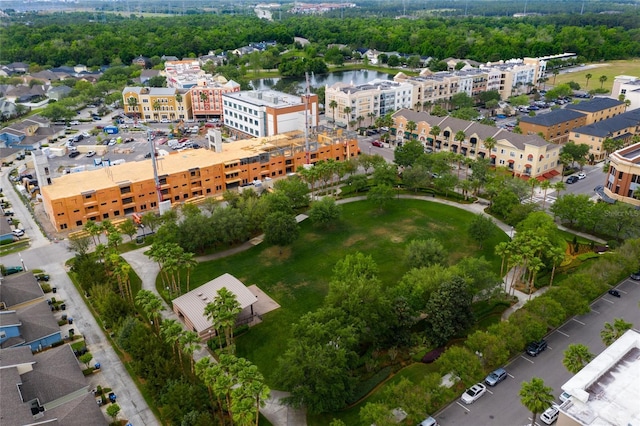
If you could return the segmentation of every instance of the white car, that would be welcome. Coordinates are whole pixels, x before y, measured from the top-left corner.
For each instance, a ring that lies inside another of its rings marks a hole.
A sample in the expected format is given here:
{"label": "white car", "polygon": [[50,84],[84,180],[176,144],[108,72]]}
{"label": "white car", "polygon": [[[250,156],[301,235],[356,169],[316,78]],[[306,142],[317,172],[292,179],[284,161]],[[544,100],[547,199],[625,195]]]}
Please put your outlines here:
{"label": "white car", "polygon": [[170,123],[171,121],[167,119],[162,119],[161,118],[160,123]]}
{"label": "white car", "polygon": [[24,230],[16,228],[12,232],[14,236],[19,237],[23,236],[25,234]]}
{"label": "white car", "polygon": [[78,125],[80,124],[79,121],[75,120],[71,121],[68,123],[71,125]]}
{"label": "white car", "polygon": [[586,178],[586,173],[584,172],[580,172],[577,176],[579,180],[581,180]]}
{"label": "white car", "polygon": [[92,157],[96,155],[96,152],[94,151],[89,151],[86,153],[86,157],[88,158]]}
{"label": "white car", "polygon": [[87,132],[83,132],[82,135],[84,138],[88,138],[92,136]]}
{"label": "white car", "polygon": [[559,409],[557,405],[553,405],[540,415],[540,419],[544,424],[550,425],[554,423],[558,418],[559,414]]}
{"label": "white car", "polygon": [[481,383],[477,383],[470,388],[465,391],[461,397],[462,402],[466,404],[471,404],[480,398],[486,391],[486,386]]}
{"label": "white car", "polygon": [[564,391],[563,391],[559,398],[561,402],[565,402],[571,398],[571,395],[568,393]]}
{"label": "white car", "polygon": [[128,129],[129,127],[129,125],[125,124],[121,124],[119,127],[122,129]]}
{"label": "white car", "polygon": [[117,140],[116,139],[112,139],[108,142],[108,146],[112,146],[116,144],[117,142]]}

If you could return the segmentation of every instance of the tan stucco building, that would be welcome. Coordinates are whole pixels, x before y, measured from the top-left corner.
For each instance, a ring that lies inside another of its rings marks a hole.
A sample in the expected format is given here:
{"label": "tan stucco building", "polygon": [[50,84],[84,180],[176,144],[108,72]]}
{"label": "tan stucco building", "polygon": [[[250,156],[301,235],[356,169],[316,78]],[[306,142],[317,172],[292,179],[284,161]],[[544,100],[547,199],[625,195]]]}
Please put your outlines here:
{"label": "tan stucco building", "polygon": [[191,99],[190,92],[186,89],[142,87],[125,87],[122,92],[123,100],[123,108],[126,115],[133,116],[139,119],[146,120],[155,120],[157,121],[165,119],[173,121],[188,119],[192,117],[191,108]]}
{"label": "tan stucco building", "polygon": [[609,168],[604,187],[604,193],[613,199],[637,206],[640,206],[640,199],[637,198],[640,193],[640,143],[636,143],[611,154]]}

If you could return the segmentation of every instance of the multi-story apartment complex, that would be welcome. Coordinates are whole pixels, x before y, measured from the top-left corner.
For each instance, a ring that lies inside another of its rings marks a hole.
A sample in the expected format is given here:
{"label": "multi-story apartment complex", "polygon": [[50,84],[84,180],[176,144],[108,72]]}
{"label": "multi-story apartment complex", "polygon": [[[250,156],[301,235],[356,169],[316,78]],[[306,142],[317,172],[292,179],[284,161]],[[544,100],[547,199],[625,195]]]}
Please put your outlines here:
{"label": "multi-story apartment complex", "polygon": [[68,230],[80,227],[90,220],[98,221],[121,218],[129,214],[157,210],[159,200],[178,204],[208,196],[219,195],[226,191],[267,178],[277,178],[296,171],[301,166],[328,159],[340,161],[357,156],[360,152],[354,133],[339,131],[316,134],[309,138],[309,149],[307,153],[305,137],[301,132],[234,142],[230,144],[217,144],[216,152],[204,149],[184,151],[156,158],[160,186],[156,186],[151,160],[126,163],[115,166],[97,168],[93,170],[69,174],[53,179],[52,184],[42,188],[43,205],[48,218],[57,230]]}
{"label": "multi-story apartment complex", "polygon": [[600,161],[605,159],[607,155],[603,147],[603,142],[607,139],[612,139],[621,141],[622,145],[626,146],[632,143],[637,135],[640,135],[640,110],[632,110],[625,113],[600,121],[584,126],[574,128],[571,133],[570,139],[579,144],[585,143],[590,146],[589,155],[592,156],[594,161]]}
{"label": "multi-story apartment complex", "polygon": [[586,115],[586,124],[588,125],[600,121],[608,119],[616,115],[624,113],[626,109],[626,104],[623,102],[618,100],[605,97],[596,97],[589,100],[573,104],[566,105],[564,109],[581,112]]}
{"label": "multi-story apartment complex", "polygon": [[271,90],[259,90],[257,91],[243,91],[235,93],[226,93],[222,95],[223,116],[225,125],[233,135],[241,138],[248,137],[260,137],[276,135],[280,133],[304,130],[306,120],[306,129],[315,129],[318,125],[318,98],[316,94],[297,96]]}
{"label": "multi-story apartment complex", "polygon": [[[469,158],[489,158],[492,165],[508,168],[515,176],[527,176],[540,179],[549,178],[559,174],[561,167],[559,162],[560,146],[546,141],[538,135],[526,135],[509,132],[503,129],[481,124],[473,121],[468,121],[450,117],[439,117],[404,109],[393,114],[394,126],[391,131],[398,141],[410,138],[416,138],[435,151],[448,151],[459,154]],[[406,130],[409,120],[416,124],[416,129],[410,132]],[[486,140],[491,140],[494,145],[490,152],[485,144]],[[434,137],[432,133],[434,127],[440,128],[439,133]],[[464,134],[464,140],[458,140],[458,134]]]}
{"label": "multi-story apartment complex", "polygon": [[611,94],[612,97],[620,99],[620,96],[624,96],[624,102],[628,105],[628,109],[635,109],[640,108],[640,78],[632,76],[621,75],[615,77]]}
{"label": "multi-story apartment complex", "polygon": [[587,118],[586,114],[568,109],[557,109],[545,114],[541,114],[533,116],[522,116],[519,121],[519,126],[523,134],[539,134],[548,141],[559,144],[565,143],[569,140],[570,132],[574,129],[586,125]]}
{"label": "multi-story apartment complex", "polygon": [[214,76],[206,73],[201,69],[199,60],[185,60],[183,61],[169,61],[165,62],[165,73],[168,87],[183,89],[188,89],[192,108],[190,118],[203,119],[213,118],[222,119],[223,110],[222,105],[222,94],[227,93],[240,92],[240,85],[232,80],[228,81],[226,78],[219,74]]}
{"label": "multi-story apartment complex", "polygon": [[640,200],[638,197],[640,194],[640,142],[616,151],[610,155],[610,161],[609,168],[604,187],[604,194],[611,198],[640,207]]}
{"label": "multi-story apartment complex", "polygon": [[191,97],[187,89],[142,87],[125,87],[122,92],[123,100],[123,107],[125,114],[144,120],[184,120],[192,117],[191,110]]}
{"label": "multi-story apartment complex", "polygon": [[506,61],[501,61],[494,63],[488,63],[479,68],[490,74],[490,89],[488,84],[488,90],[496,90],[500,93],[501,98],[505,100],[512,96],[530,92],[531,88],[535,85],[540,74],[540,61],[537,61],[533,58],[526,58],[527,61],[520,59],[513,59]]}
{"label": "multi-story apartment complex", "polygon": [[[388,80],[377,79],[364,84],[358,85],[339,83],[325,87],[325,106],[327,111],[336,122],[348,127],[352,122],[372,123],[375,118],[401,108],[412,108],[412,87],[409,83],[396,82]],[[336,105],[335,109],[330,107],[334,101]]]}

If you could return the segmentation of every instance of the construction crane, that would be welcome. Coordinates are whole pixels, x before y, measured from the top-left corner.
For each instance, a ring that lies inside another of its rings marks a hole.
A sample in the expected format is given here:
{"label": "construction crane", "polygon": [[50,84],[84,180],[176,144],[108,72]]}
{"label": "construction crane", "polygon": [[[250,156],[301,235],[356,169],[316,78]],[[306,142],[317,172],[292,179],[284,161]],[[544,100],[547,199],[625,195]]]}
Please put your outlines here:
{"label": "construction crane", "polygon": [[304,117],[305,123],[304,129],[305,139],[305,150],[306,164],[310,164],[310,157],[309,136],[309,132],[308,111],[310,102],[310,86],[308,72],[305,72],[306,86],[306,91],[304,99],[305,99],[305,113]]}

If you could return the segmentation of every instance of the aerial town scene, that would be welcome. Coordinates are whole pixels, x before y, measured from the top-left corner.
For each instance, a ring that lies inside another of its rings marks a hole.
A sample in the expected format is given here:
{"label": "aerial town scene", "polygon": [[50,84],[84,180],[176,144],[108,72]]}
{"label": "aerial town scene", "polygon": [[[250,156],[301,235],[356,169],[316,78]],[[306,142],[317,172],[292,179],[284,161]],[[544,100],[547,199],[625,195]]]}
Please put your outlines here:
{"label": "aerial town scene", "polygon": [[640,13],[636,1],[366,0],[353,2],[192,0],[0,0],[0,425],[226,426],[389,426],[640,425],[640,125]]}

